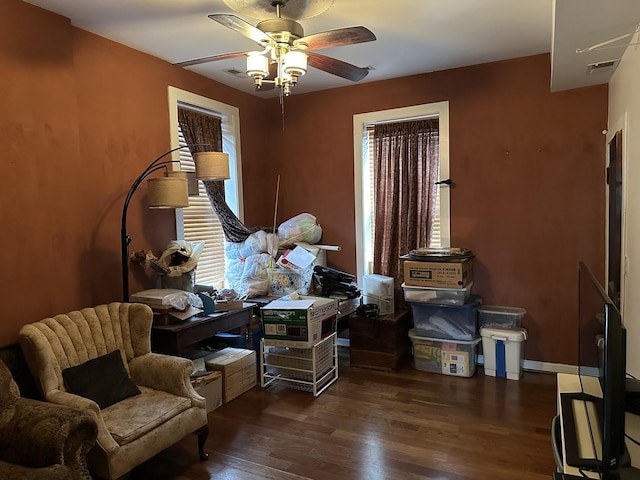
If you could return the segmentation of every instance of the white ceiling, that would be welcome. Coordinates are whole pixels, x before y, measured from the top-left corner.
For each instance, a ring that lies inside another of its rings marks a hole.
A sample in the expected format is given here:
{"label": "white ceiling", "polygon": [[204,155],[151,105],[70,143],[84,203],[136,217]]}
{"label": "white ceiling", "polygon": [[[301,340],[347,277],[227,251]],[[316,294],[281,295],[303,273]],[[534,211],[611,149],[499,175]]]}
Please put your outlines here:
{"label": "white ceiling", "polygon": [[[329,3],[330,7],[319,15],[299,20],[307,35],[333,29],[359,25],[369,28],[378,38],[373,42],[327,49],[317,52],[363,67],[373,67],[362,83],[550,52],[552,57],[551,91],[555,91],[607,82],[613,69],[587,75],[587,64],[619,58],[632,36],[607,46],[622,45],[579,54],[575,51],[633,32],[640,19],[640,0],[368,0],[290,0],[290,2]],[[232,13],[252,24],[271,16],[265,14],[260,18],[232,10],[223,0],[29,0],[27,2],[70,18],[73,25],[173,63],[214,55],[260,49],[254,42],[208,18],[210,13]],[[244,70],[244,57],[186,67],[200,74],[249,93],[255,93],[251,78],[231,74],[226,70]],[[311,68],[295,89],[293,94],[351,85],[351,81]],[[273,90],[256,95],[271,96],[278,94]],[[268,6],[271,0],[254,0],[264,2]]]}

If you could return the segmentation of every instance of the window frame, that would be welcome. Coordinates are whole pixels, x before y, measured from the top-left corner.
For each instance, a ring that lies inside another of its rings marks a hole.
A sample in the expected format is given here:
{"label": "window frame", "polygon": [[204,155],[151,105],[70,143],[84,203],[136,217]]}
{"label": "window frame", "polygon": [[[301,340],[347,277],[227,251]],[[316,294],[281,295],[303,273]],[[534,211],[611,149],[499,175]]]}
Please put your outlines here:
{"label": "window frame", "polygon": [[[243,198],[240,141],[240,120],[238,108],[169,85],[168,89],[170,140],[172,149],[180,146],[179,136],[178,107],[180,106],[194,110],[200,110],[204,113],[212,114],[221,117],[222,139],[222,150],[229,155],[229,166],[230,178],[224,181],[225,193],[225,199],[229,207],[238,218],[243,222]],[[180,208],[176,210],[176,239],[184,240],[184,210]],[[172,159],[177,161],[172,163],[170,169],[179,170],[180,150],[172,153]]]}
{"label": "window frame", "polygon": [[[439,182],[449,178],[449,101],[438,102],[353,115],[354,151],[354,180],[355,202],[356,262],[357,278],[362,281],[363,276],[370,273],[365,260],[368,247],[365,240],[365,232],[369,229],[368,218],[364,202],[364,196],[370,194],[367,190],[365,176],[368,172],[363,166],[363,143],[366,138],[366,129],[370,124],[407,121],[438,116],[439,122]],[[450,189],[442,186],[439,190],[440,210],[440,225],[441,247],[450,247]]]}

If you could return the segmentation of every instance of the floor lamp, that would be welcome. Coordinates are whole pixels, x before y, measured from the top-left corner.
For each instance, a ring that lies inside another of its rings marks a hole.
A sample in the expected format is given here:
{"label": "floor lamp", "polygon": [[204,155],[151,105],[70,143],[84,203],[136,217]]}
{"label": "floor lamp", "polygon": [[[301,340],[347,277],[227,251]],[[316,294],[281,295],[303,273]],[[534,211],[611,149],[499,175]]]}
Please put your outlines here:
{"label": "floor lamp", "polygon": [[[189,206],[187,172],[176,170],[168,170],[167,165],[180,160],[174,159],[161,161],[164,157],[184,147],[178,147],[164,153],[155,159],[136,179],[131,185],[124,202],[121,220],[121,254],[123,299],[124,303],[129,301],[129,270],[128,266],[129,260],[129,246],[131,239],[127,232],[126,225],[127,212],[131,199],[138,188],[146,178],[154,172],[165,169],[165,176],[150,178],[147,182],[149,208],[181,208]],[[203,180],[224,180],[229,178],[229,169],[228,154],[220,152],[199,152],[194,154],[195,172],[196,179]]]}

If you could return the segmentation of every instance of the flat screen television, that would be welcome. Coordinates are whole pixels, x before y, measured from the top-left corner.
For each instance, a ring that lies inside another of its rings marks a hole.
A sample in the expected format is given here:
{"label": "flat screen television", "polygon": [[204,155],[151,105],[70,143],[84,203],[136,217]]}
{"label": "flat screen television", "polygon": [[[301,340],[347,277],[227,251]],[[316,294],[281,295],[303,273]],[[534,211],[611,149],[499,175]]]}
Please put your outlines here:
{"label": "flat screen television", "polygon": [[[626,333],[619,310],[606,293],[592,272],[583,262],[579,262],[578,275],[578,346],[580,383],[582,392],[577,394],[563,394],[561,400],[563,404],[563,412],[574,412],[574,415],[563,415],[563,425],[565,432],[566,463],[580,469],[598,472],[601,479],[618,478],[619,468],[629,465],[629,458],[625,446],[625,388],[626,366]],[[587,416],[588,439],[591,444],[589,449],[580,446],[577,437],[576,410],[580,409]],[[601,398],[593,394],[593,386],[596,379],[602,394]],[[576,435],[576,441],[571,441],[571,434]]]}

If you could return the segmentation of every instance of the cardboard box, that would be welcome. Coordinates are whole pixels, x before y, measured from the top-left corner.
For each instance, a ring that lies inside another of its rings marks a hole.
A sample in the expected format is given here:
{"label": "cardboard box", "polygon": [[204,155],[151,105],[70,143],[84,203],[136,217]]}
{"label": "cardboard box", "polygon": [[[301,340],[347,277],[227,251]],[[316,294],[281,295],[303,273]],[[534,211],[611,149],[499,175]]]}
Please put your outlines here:
{"label": "cardboard box", "polygon": [[335,318],[338,312],[339,300],[330,298],[307,296],[300,296],[300,300],[289,301],[285,300],[276,300],[261,308],[263,327],[264,342],[269,345],[305,348],[312,347],[335,331]]}
{"label": "cardboard box", "polygon": [[235,310],[243,308],[244,303],[243,300],[235,300],[231,301],[215,301],[215,311],[218,312],[228,311]]}
{"label": "cardboard box", "polygon": [[473,280],[473,258],[467,258],[458,262],[427,262],[407,260],[404,261],[404,285],[409,286],[432,287],[447,288],[464,288]]}
{"label": "cardboard box", "polygon": [[223,381],[222,378],[222,372],[215,371],[205,376],[194,379],[192,383],[196,392],[206,399],[206,409],[208,414],[223,404],[222,388]]}
{"label": "cardboard box", "polygon": [[225,404],[250,389],[257,384],[257,356],[254,350],[227,347],[205,358],[205,365],[208,370],[222,371],[222,382],[223,400]]}

